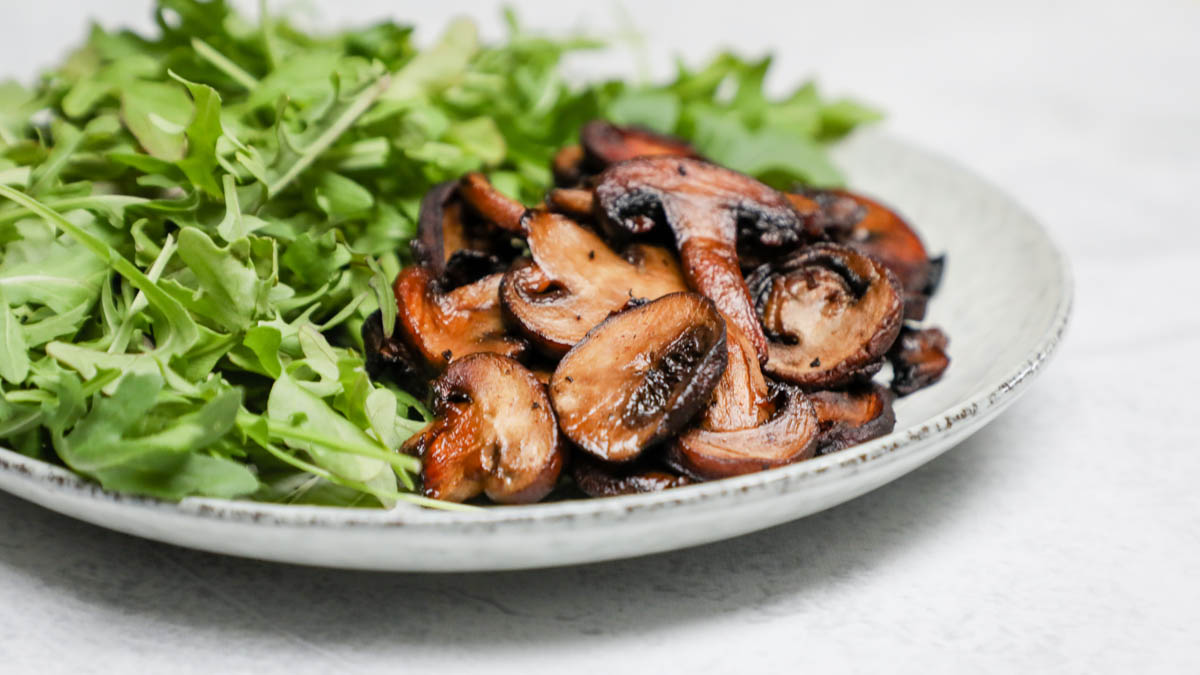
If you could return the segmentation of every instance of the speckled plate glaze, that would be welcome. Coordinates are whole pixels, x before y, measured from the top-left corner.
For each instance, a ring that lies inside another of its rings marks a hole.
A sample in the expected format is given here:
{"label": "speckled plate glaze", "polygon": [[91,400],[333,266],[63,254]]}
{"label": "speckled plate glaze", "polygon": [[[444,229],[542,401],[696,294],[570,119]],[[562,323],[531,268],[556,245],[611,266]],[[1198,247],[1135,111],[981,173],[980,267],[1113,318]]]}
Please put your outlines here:
{"label": "speckled plate glaze", "polygon": [[947,273],[928,320],[950,334],[952,366],[939,384],[897,402],[897,431],[883,438],[817,459],[761,473],[652,494],[516,507],[497,507],[470,513],[436,512],[405,505],[386,511],[278,505],[191,498],[178,504],[112,494],[60,468],[0,448],[0,488],[54,510],[114,530],[184,546],[240,556],[321,566],[401,571],[495,570],[540,567],[623,558],[702,544],[762,529],[837,505],[903,476],[968,437],[1010,405],[1026,388],[1057,347],[1071,311],[1071,284],[1067,264],[1041,227],[1013,200],[951,162],[882,136],[869,133],[841,145],[835,154],[857,189],[885,200],[913,221],[932,251],[948,253]]}

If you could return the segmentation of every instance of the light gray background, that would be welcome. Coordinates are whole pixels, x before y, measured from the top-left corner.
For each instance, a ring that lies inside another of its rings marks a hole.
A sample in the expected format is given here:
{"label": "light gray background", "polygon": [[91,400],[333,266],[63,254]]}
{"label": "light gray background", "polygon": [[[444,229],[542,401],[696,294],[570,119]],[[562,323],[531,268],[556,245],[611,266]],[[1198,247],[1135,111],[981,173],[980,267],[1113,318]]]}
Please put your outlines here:
{"label": "light gray background", "polygon": [[[1200,319],[1200,0],[1133,2],[839,2],[627,3],[627,17],[603,0],[589,3],[515,1],[528,23],[541,28],[582,27],[612,35],[632,23],[654,38],[646,47],[653,73],[664,74],[675,51],[696,58],[724,43],[751,53],[778,51],[777,86],[818,72],[829,92],[857,94],[886,108],[890,132],[954,157],[1007,189],[1043,220],[1071,258],[1077,283],[1076,315],[1062,352],[1024,399],[970,441],[901,481],[818,516],[727,542],[643,559],[549,571],[445,576],[345,573],[231,559],[145,542],[76,522],[0,494],[0,669],[4,672],[524,672],[966,671],[971,672],[1196,672],[1200,665],[1200,398],[1196,392]],[[80,37],[90,15],[108,24],[148,25],[148,1],[4,1],[0,34],[0,75],[27,77]],[[379,2],[312,3],[323,16],[341,23],[405,12],[430,40],[447,16],[474,11],[494,36],[497,12],[473,2]],[[633,72],[634,60],[625,56],[577,65],[585,72]]]}

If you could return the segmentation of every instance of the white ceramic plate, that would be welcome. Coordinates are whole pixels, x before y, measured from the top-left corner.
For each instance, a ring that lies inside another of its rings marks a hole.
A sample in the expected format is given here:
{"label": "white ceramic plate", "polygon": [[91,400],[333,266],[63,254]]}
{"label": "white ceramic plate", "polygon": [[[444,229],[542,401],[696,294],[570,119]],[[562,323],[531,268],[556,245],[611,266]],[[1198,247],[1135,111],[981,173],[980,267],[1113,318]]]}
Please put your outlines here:
{"label": "white ceramic plate", "polygon": [[965,439],[1002,411],[1024,391],[1058,344],[1070,312],[1071,286],[1067,265],[1042,228],[1009,198],[950,162],[877,135],[864,135],[839,146],[836,155],[857,190],[880,197],[911,219],[932,251],[948,253],[947,271],[928,318],[949,333],[952,364],[941,383],[897,402],[897,430],[886,437],[827,456],[775,470],[652,494],[516,507],[496,507],[474,513],[437,512],[404,505],[388,512],[191,498],[178,504],[112,494],[59,468],[0,448],[0,488],[54,510],[113,530],[219,553],[313,565],[400,571],[493,570],[549,566],[621,558],[701,544],[758,530],[829,508],[899,478]]}

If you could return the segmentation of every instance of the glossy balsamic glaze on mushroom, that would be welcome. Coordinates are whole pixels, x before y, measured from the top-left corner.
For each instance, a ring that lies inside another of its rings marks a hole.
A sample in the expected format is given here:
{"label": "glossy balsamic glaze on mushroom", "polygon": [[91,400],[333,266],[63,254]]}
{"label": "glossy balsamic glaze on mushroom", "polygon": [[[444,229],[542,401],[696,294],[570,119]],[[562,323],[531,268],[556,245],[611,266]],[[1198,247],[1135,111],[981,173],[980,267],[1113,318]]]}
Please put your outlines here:
{"label": "glossy balsamic glaze on mushroom", "polygon": [[[431,379],[433,422],[404,446],[422,458],[424,491],[439,500],[464,501],[482,494],[499,503],[529,503],[550,494],[569,458],[574,484],[588,496],[609,496],[659,490],[776,467],[837,451],[886,434],[895,426],[893,399],[934,383],[949,365],[944,332],[903,323],[921,319],[941,271],[912,228],[891,209],[859,195],[839,190],[777,191],[749,177],[700,159],[681,139],[595,121],[583,127],[580,145],[564,148],[553,160],[557,187],[532,209],[504,195],[480,173],[434,187],[422,203],[414,254],[419,265],[402,270],[394,285],[398,313],[393,335],[385,335],[378,312],[363,324],[369,374],[419,390]],[[886,360],[892,364],[891,390],[872,381]]]}

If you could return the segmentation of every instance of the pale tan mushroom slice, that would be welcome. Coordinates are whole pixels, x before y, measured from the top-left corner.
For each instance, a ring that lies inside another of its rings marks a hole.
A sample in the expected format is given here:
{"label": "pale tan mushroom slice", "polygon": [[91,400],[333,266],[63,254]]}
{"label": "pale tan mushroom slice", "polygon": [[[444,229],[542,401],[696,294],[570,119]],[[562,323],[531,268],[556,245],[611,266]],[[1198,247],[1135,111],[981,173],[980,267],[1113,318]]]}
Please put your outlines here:
{"label": "pale tan mushroom slice", "polygon": [[727,365],[726,323],[711,301],[695,293],[675,293],[613,315],[592,329],[560,362],[550,382],[550,396],[564,434],[579,447],[604,461],[625,462],[637,458],[645,449],[676,434],[704,407]]}
{"label": "pale tan mushroom slice", "polygon": [[653,246],[632,246],[623,257],[614,251],[598,235],[561,215],[538,211],[530,214],[524,223],[531,259],[515,263],[504,276],[499,295],[510,322],[543,351],[553,356],[560,356],[581,340],[587,331],[634,300],[651,300],[688,289],[671,251]]}

